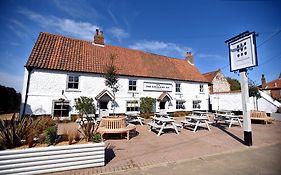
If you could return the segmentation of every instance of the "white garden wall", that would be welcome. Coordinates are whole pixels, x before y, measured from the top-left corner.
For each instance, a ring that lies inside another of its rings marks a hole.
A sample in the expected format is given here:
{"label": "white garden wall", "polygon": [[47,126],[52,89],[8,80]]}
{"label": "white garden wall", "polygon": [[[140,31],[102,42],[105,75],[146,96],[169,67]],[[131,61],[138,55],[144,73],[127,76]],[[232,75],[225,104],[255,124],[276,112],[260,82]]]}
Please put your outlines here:
{"label": "white garden wall", "polygon": [[100,143],[95,143],[75,145],[59,146],[55,146],[40,148],[33,148],[18,150],[8,150],[0,151],[0,174],[26,175],[27,174],[39,174],[70,170],[84,168],[90,168],[105,165],[105,146],[104,142]]}
{"label": "white garden wall", "polygon": [[[242,102],[241,93],[239,92],[230,92],[228,93],[220,93],[210,94],[210,102],[212,105],[212,110],[225,110],[242,111]],[[250,110],[255,110],[264,111],[268,113],[273,113],[277,111],[278,107],[280,107],[281,105],[280,103],[273,99],[268,95],[260,91],[261,96],[262,97],[257,100],[257,105],[254,97],[250,97],[249,100],[249,106],[248,106]]]}

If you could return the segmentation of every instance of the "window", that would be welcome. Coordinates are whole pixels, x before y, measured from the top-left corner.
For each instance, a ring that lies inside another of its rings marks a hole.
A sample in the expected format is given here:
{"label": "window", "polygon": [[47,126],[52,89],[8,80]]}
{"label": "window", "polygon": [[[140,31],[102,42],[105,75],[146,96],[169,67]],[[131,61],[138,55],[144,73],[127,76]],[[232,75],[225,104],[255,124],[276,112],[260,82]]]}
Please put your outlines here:
{"label": "window", "polygon": [[132,112],[139,111],[139,102],[137,101],[127,101],[127,112]]}
{"label": "window", "polygon": [[176,92],[181,92],[181,84],[180,83],[176,83]]}
{"label": "window", "polygon": [[78,89],[79,85],[78,87],[79,83],[79,76],[68,75],[70,76],[68,76],[67,89]]}
{"label": "window", "polygon": [[136,80],[129,80],[129,91],[136,91],[137,87],[136,82]]}
{"label": "window", "polygon": [[202,84],[200,84],[200,93],[203,93],[204,91],[204,85]]}
{"label": "window", "polygon": [[193,109],[200,109],[202,107],[200,105],[201,101],[199,100],[193,100]]}
{"label": "window", "polygon": [[53,116],[56,117],[69,117],[70,107],[69,102],[61,101],[56,101],[54,102],[53,111]]}
{"label": "window", "polygon": [[184,103],[186,102],[182,101],[178,101],[177,99],[176,104],[176,109],[185,109]]}

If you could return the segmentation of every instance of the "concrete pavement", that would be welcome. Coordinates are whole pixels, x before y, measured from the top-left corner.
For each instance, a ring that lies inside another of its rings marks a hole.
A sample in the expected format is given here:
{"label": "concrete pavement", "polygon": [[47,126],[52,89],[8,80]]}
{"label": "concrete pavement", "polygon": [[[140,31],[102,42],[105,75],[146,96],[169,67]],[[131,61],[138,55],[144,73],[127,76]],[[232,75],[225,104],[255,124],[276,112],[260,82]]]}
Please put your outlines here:
{"label": "concrete pavement", "polygon": [[[194,167],[194,170],[183,170],[184,173],[195,171],[205,168],[204,166],[199,166],[200,164],[204,165],[205,160],[200,162],[200,158],[204,158],[212,156],[224,155],[230,153],[261,148],[271,145],[275,145],[281,143],[281,122],[275,122],[272,124],[265,125],[261,124],[252,124],[253,134],[253,146],[249,148],[243,144],[243,129],[239,126],[234,126],[229,129],[227,125],[221,124],[212,126],[210,132],[206,129],[200,129],[194,133],[190,130],[181,128],[179,136],[174,132],[169,132],[157,137],[156,133],[152,132],[149,132],[149,127],[146,125],[143,126],[137,125],[138,134],[136,135],[128,141],[125,139],[120,139],[120,135],[115,139],[106,140],[106,165],[103,167],[99,167],[66,171],[63,172],[49,173],[53,175],[64,175],[73,174],[77,175],[92,174],[106,174],[110,173],[114,174],[127,170],[130,172],[131,170],[140,169],[144,171],[135,173],[145,173],[147,167],[161,166],[161,169],[165,169],[168,165],[174,165],[170,167],[168,166],[166,173],[171,173],[173,166],[180,166],[182,161],[194,160],[199,159],[194,165],[190,163],[192,165],[190,169]],[[205,167],[212,169],[212,166],[219,168],[230,165],[231,160],[217,159],[218,164],[211,164]],[[260,159],[254,158],[251,167]],[[178,123],[183,119],[181,118],[175,118]],[[155,169],[154,175],[160,169]],[[181,165],[184,167],[189,167],[186,165]],[[244,163],[239,160],[238,162]]]}
{"label": "concrete pavement", "polygon": [[194,174],[199,175],[212,174],[221,175],[230,174],[247,175],[256,174],[254,175],[262,174],[266,174],[279,175],[281,172],[281,143],[273,145],[256,148],[250,148],[232,152],[219,154],[218,155],[206,156],[194,159],[176,162],[174,163],[167,163],[160,165],[145,167],[136,168],[132,170],[115,173],[110,173],[109,175],[149,175],[172,175],[176,174],[179,175]]}

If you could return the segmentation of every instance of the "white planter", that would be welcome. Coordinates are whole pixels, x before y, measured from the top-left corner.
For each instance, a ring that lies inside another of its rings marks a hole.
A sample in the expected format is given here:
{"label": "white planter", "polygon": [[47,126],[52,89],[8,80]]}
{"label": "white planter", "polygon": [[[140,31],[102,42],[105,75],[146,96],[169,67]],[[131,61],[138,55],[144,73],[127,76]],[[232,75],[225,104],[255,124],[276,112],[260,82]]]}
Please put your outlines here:
{"label": "white planter", "polygon": [[38,174],[70,170],[84,168],[88,168],[100,166],[105,166],[105,146],[104,141],[100,143],[93,143],[72,145],[60,146],[53,146],[41,148],[33,148],[18,150],[8,150],[0,151],[0,174],[20,174],[24,175],[29,174]]}

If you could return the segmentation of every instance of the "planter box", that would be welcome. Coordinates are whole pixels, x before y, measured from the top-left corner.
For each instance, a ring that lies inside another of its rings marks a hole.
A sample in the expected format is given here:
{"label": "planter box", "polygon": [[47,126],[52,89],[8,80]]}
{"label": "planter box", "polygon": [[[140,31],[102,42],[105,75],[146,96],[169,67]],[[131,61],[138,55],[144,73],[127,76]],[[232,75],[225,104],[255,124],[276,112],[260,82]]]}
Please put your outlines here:
{"label": "planter box", "polygon": [[18,150],[8,150],[0,151],[0,174],[20,174],[24,175],[29,174],[38,174],[70,170],[84,168],[90,168],[105,165],[105,146],[104,141],[100,143],[93,143],[72,145],[62,146],[53,146],[41,148],[33,148]]}

